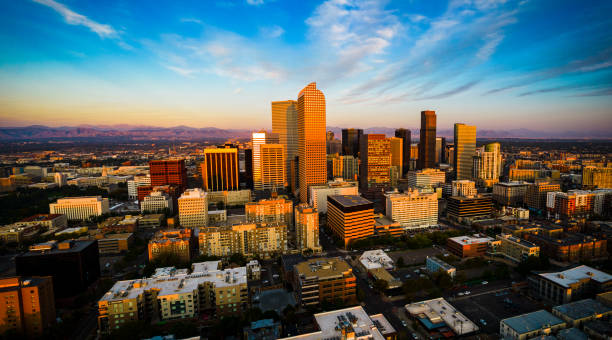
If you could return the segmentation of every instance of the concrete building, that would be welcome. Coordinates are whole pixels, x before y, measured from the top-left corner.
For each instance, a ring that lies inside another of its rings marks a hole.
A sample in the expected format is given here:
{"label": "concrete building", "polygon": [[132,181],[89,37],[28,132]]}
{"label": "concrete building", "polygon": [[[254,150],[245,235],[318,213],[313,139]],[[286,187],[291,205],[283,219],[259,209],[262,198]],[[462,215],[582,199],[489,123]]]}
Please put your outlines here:
{"label": "concrete building", "polygon": [[205,312],[211,313],[213,317],[238,316],[248,309],[248,300],[247,273],[246,267],[240,267],[229,269],[221,269],[221,261],[210,261],[192,264],[191,273],[186,270],[178,270],[173,267],[157,268],[155,274],[148,278],[119,281],[98,301],[98,320],[99,328],[104,334],[119,328],[126,322],[136,321],[155,322],[187,318],[194,318]]}
{"label": "concrete building", "polygon": [[442,298],[435,299],[417,302],[405,305],[406,313],[418,321],[426,330],[433,330],[448,327],[451,331],[450,336],[461,336],[477,332],[480,328],[452,305]]}
{"label": "concrete building", "polygon": [[227,146],[223,147],[211,148],[204,149],[204,159],[200,165],[200,173],[202,177],[203,187],[205,191],[218,191],[239,190],[239,172],[238,149]]}
{"label": "concrete building", "polygon": [[[275,133],[271,133],[264,131],[254,132],[252,135],[252,155],[253,177],[253,184],[255,190],[264,190],[264,184],[262,176],[262,153],[261,146],[267,144],[272,144],[279,145],[279,135]],[[283,163],[283,170],[285,166]]]}
{"label": "concrete building", "polygon": [[411,189],[403,194],[396,193],[386,194],[386,216],[394,221],[399,222],[405,229],[414,229],[427,228],[438,224],[438,201],[436,193],[422,193]]}
{"label": "concrete building", "polygon": [[41,338],[46,330],[55,323],[56,319],[55,299],[54,298],[52,277],[46,276],[35,276],[33,277],[14,277],[0,278],[0,299],[3,303],[0,304],[0,333],[8,337],[11,331],[17,338],[28,339]]}
{"label": "concrete building", "polygon": [[67,216],[62,214],[37,214],[21,220],[14,225],[23,226],[30,226],[39,225],[49,230],[58,230],[67,227]]}
{"label": "concrete building", "polygon": [[191,260],[192,252],[195,246],[194,233],[192,229],[182,229],[172,230],[170,229],[157,232],[153,238],[148,242],[148,257],[150,262],[154,261],[159,257],[165,254],[170,254],[174,256],[182,262],[187,263]]}
{"label": "concrete building", "polygon": [[455,150],[454,157],[454,166],[457,180],[468,180],[472,178],[473,172],[473,157],[476,151],[476,126],[470,126],[459,123],[454,124],[454,146]]}
{"label": "concrete building", "polygon": [[563,304],[578,300],[584,298],[591,297],[598,293],[609,291],[612,289],[612,275],[603,272],[584,265],[581,265],[570,269],[559,272],[541,273],[532,275],[528,278],[529,290],[531,295],[556,305]]}
{"label": "concrete building", "polygon": [[525,182],[501,182],[493,185],[493,200],[497,203],[504,206],[519,206],[523,204],[526,193],[529,183]]}
{"label": "concrete building", "polygon": [[341,178],[348,181],[354,181],[358,180],[359,170],[359,160],[351,155],[343,155],[335,154],[331,155],[327,155],[328,178],[332,179],[337,178]]}
{"label": "concrete building", "polygon": [[521,340],[531,339],[541,335],[548,335],[566,327],[566,323],[562,320],[555,316],[545,310],[539,310],[534,312],[528,313],[513,317],[504,319],[500,321],[500,334],[504,339]]}
{"label": "concrete building", "polygon": [[604,188],[612,189],[612,167],[609,166],[607,167],[585,166],[582,171],[582,185],[583,189],[587,189]]}
{"label": "concrete building", "polygon": [[539,257],[540,253],[540,247],[535,244],[517,237],[513,236],[509,234],[503,234],[499,235],[496,235],[496,239],[502,242],[496,250],[500,253],[511,260],[517,263],[527,259],[530,255],[531,256]]}
{"label": "concrete building", "polygon": [[436,257],[429,257],[429,255],[426,259],[426,266],[427,270],[431,275],[437,272],[442,271],[448,274],[452,278],[454,278],[456,274],[456,268],[449,264]]}
{"label": "concrete building", "polygon": [[296,299],[302,307],[317,306],[323,301],[332,302],[340,300],[344,303],[354,303],[356,300],[356,279],[349,264],[340,258],[315,258],[299,263],[294,266],[294,283]]}
{"label": "concrete building", "polygon": [[436,163],[435,155],[436,137],[436,115],[435,111],[421,111],[421,121],[420,134],[418,148],[418,169],[434,168]]}
{"label": "concrete building", "polygon": [[297,105],[298,117],[298,145],[299,167],[299,192],[300,200],[303,204],[308,202],[309,187],[313,185],[320,185],[326,183],[327,178],[326,163],[326,115],[325,98],[322,92],[316,88],[315,82],[309,84],[299,92]]}
{"label": "concrete building", "polygon": [[263,144],[260,146],[261,160],[261,187],[258,187],[254,190],[268,190],[275,191],[283,189],[288,186],[285,170],[285,156],[284,145],[280,144]]}
{"label": "concrete building", "polygon": [[297,249],[303,252],[307,250],[310,250],[315,253],[321,252],[322,248],[319,242],[319,214],[316,209],[306,204],[302,203],[295,207],[295,221],[296,243]]}
{"label": "concrete building", "polygon": [[315,185],[310,187],[309,205],[317,209],[319,213],[327,214],[327,197],[334,195],[358,195],[359,193],[358,183],[355,181],[347,181],[337,178],[332,181],[330,181],[326,184],[322,185]]}
{"label": "concrete building", "polygon": [[363,135],[363,129],[350,129],[342,129],[342,147],[343,155],[349,155],[355,158],[359,158],[360,146],[360,141]]}
{"label": "concrete building", "polygon": [[167,209],[171,214],[174,210],[174,205],[172,197],[166,193],[162,191],[153,191],[148,195],[144,197],[140,203],[141,213],[155,213],[162,212]]}
{"label": "concrete building", "polygon": [[284,145],[285,157],[285,176],[288,183],[297,183],[296,173],[291,171],[291,164],[296,158],[298,154],[298,124],[297,101],[293,100],[287,100],[285,101],[276,101],[271,103],[272,119],[272,133],[278,134],[279,138],[279,144]]}
{"label": "concrete building", "polygon": [[475,186],[475,182],[470,180],[454,180],[451,184],[452,192],[452,196],[469,197],[473,197],[478,193]]}
{"label": "concrete building", "polygon": [[387,270],[393,270],[395,267],[393,259],[386,254],[381,248],[377,250],[372,250],[364,251],[359,258],[359,263],[363,270],[366,272],[371,269],[379,268],[383,268]]}
{"label": "concrete building", "polygon": [[589,218],[593,213],[595,195],[593,192],[581,190],[571,190],[567,192],[548,192],[547,195],[546,206],[549,216],[556,218],[554,219]]}
{"label": "concrete building", "polygon": [[243,327],[243,339],[248,340],[275,340],[280,338],[282,329],[280,321],[274,321],[274,319],[264,319],[251,322],[249,327]]}
{"label": "concrete building", "polygon": [[539,183],[529,184],[525,193],[525,204],[530,208],[536,210],[542,210],[546,209],[547,193],[550,192],[556,192],[561,190],[560,185],[547,182],[537,182]]}
{"label": "concrete building", "polygon": [[133,242],[134,238],[133,233],[124,233],[120,234],[106,234],[101,238],[97,240],[98,244],[99,253],[102,255],[111,254],[119,254],[123,252],[127,252]]}
{"label": "concrete building", "polygon": [[391,166],[395,166],[400,169],[399,176],[401,178],[403,174],[403,139],[398,137],[390,137],[391,155]]}
{"label": "concrete building", "polygon": [[187,189],[178,199],[178,214],[180,225],[185,228],[197,228],[206,227],[208,224],[208,206],[207,193],[196,187],[195,189]]}
{"label": "concrete building", "polygon": [[469,221],[476,219],[489,218],[493,211],[493,205],[491,196],[487,195],[479,195],[472,197],[455,197],[455,196],[447,198],[447,214],[448,218],[458,222]]}
{"label": "concrete building", "polygon": [[225,206],[230,207],[244,205],[251,201],[251,190],[247,189],[242,190],[228,191],[224,191],[208,192],[207,195],[209,204],[223,203]]}
{"label": "concrete building", "polygon": [[411,131],[408,129],[400,128],[395,130],[395,137],[402,139],[402,172],[401,176],[404,177],[407,173],[409,169],[409,162],[411,158],[410,151],[411,145]]}
{"label": "concrete building", "polygon": [[462,236],[452,237],[447,239],[447,249],[453,254],[461,258],[468,257],[477,257],[485,255],[485,254],[489,248],[489,244],[494,240],[492,238],[485,236],[477,235],[472,236]]}
{"label": "concrete building", "polygon": [[436,187],[444,184],[446,176],[445,172],[438,169],[428,168],[430,169],[426,169],[415,171],[408,171],[407,176],[408,186],[413,187],[428,187],[426,186]]}
{"label": "concrete building", "polygon": [[58,187],[62,187],[67,185],[67,174],[59,172],[56,172],[54,175],[54,183],[57,184]]}
{"label": "concrete building", "polygon": [[336,195],[327,197],[328,203],[327,224],[336,237],[344,243],[345,247],[349,245],[353,241],[373,236],[374,230],[374,226],[373,203],[359,196],[353,195]]}
{"label": "concrete building", "polygon": [[151,180],[150,175],[146,174],[148,175],[138,175],[134,176],[132,180],[128,180],[127,183],[128,193],[128,197],[130,200],[134,200],[138,199],[138,187],[143,186],[150,186],[151,184]]}
{"label": "concrete building", "polygon": [[199,250],[201,255],[214,256],[228,256],[232,254],[241,254],[245,256],[260,256],[264,258],[268,258],[282,254],[287,251],[287,225],[278,223],[264,224],[246,223],[243,221],[232,225],[233,221],[228,219],[228,223],[222,226],[212,226],[200,231],[198,236],[199,242]]}
{"label": "concrete building", "polygon": [[110,213],[108,198],[104,198],[100,196],[93,196],[89,197],[75,197],[59,199],[54,203],[49,204],[50,214],[65,214],[68,220],[87,220],[94,216],[98,216]]}
{"label": "concrete building", "polygon": [[178,192],[181,193],[187,188],[187,173],[184,159],[169,159],[165,160],[153,160],[149,162],[149,168],[152,186],[174,185],[178,187]]}
{"label": "concrete building", "polygon": [[392,164],[391,141],[383,134],[364,134],[360,142],[360,186],[365,191],[372,188],[387,188],[390,184],[390,168]]}
{"label": "concrete building", "polygon": [[612,308],[605,305],[600,302],[593,299],[584,299],[578,301],[556,306],[552,308],[552,314],[558,317],[567,323],[568,327],[580,327],[586,322],[598,319],[608,319],[608,317],[612,316]]}
{"label": "concrete building", "polygon": [[293,203],[292,201],[280,198],[276,199],[273,198],[269,199],[263,199],[256,202],[248,202],[245,206],[246,223],[255,223],[264,224],[273,223],[284,224],[291,228],[293,225]]}
{"label": "concrete building", "polygon": [[473,158],[473,177],[479,186],[484,187],[490,187],[499,181],[499,177],[501,176],[502,168],[502,164],[501,145],[498,143],[490,143],[480,148],[476,149],[476,154]]}

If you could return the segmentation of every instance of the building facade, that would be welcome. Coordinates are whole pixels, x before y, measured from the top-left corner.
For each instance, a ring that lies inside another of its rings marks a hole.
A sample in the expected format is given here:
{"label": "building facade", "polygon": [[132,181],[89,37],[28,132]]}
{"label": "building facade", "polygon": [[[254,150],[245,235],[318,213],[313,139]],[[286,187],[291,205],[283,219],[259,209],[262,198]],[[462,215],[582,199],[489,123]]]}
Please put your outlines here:
{"label": "building facade", "polygon": [[372,236],[374,232],[374,226],[373,203],[357,195],[336,195],[327,197],[328,206],[327,210],[327,224],[336,237],[344,243],[345,247],[355,240],[363,239]]}
{"label": "building facade", "polygon": [[460,123],[454,124],[454,146],[455,150],[454,157],[454,166],[457,180],[467,180],[472,179],[473,171],[473,157],[476,151],[476,126],[470,126]]}
{"label": "building facade", "polygon": [[204,150],[204,159],[200,165],[200,172],[202,179],[204,191],[214,191],[239,190],[239,174],[238,149],[230,147],[218,148],[208,148]]}
{"label": "building facade", "polygon": [[65,214],[68,220],[87,220],[93,217],[110,213],[108,198],[104,198],[100,196],[92,196],[90,197],[74,197],[58,199],[55,203],[49,204],[50,214]]}
{"label": "building facade", "polygon": [[410,190],[403,194],[395,193],[386,195],[386,216],[394,221],[399,222],[405,229],[414,229],[427,228],[438,224],[438,202],[436,193],[421,193],[415,190]]}
{"label": "building facade", "polygon": [[529,185],[527,182],[501,182],[493,185],[493,200],[497,203],[504,206],[519,206],[523,204],[527,189]]}
{"label": "building facade", "polygon": [[293,100],[288,100],[284,101],[275,101],[271,103],[272,117],[272,132],[279,135],[279,144],[284,145],[285,171],[285,178],[288,183],[297,182],[297,179],[293,178],[295,174],[291,172],[291,162],[294,161],[298,153],[298,136],[297,101]]}
{"label": "building facade", "polygon": [[408,129],[400,128],[395,130],[395,137],[402,139],[402,177],[404,177],[409,169],[409,162],[411,158],[410,152],[411,144],[411,131]]}
{"label": "building facade", "polygon": [[204,230],[200,230],[199,237],[199,250],[201,255],[214,256],[228,256],[234,254],[241,254],[245,256],[260,256],[266,258],[273,257],[287,252],[287,225],[275,223],[268,224],[243,223],[230,226],[209,227]]}
{"label": "building facade", "polygon": [[187,187],[187,173],[184,159],[170,159],[166,160],[154,160],[149,162],[151,182],[151,186],[176,185],[179,189],[179,193],[182,193]]}
{"label": "building facade", "polygon": [[490,143],[476,150],[476,154],[473,159],[473,177],[479,186],[490,187],[499,181],[499,177],[501,176],[502,168],[502,159],[500,143]]}
{"label": "building facade", "polygon": [[309,205],[317,209],[319,213],[327,214],[327,197],[333,195],[359,195],[358,184],[356,181],[347,181],[338,179],[331,181],[324,185],[310,186]]}
{"label": "building facade", "polygon": [[309,250],[315,253],[321,252],[322,248],[319,242],[319,215],[317,210],[306,204],[302,203],[295,207],[295,221],[296,243],[297,249],[303,252]]}
{"label": "building facade", "polygon": [[365,134],[361,140],[360,151],[361,162],[360,167],[360,186],[365,190],[371,188],[380,187],[384,188],[390,185],[390,170],[392,158],[391,151],[391,141],[383,134]]}
{"label": "building facade", "polygon": [[262,224],[275,223],[284,224],[290,227],[293,225],[293,202],[289,200],[278,198],[280,199],[263,199],[256,202],[248,202],[245,206],[246,223],[257,223]]}
{"label": "building facade", "polygon": [[349,128],[351,129],[342,129],[342,149],[343,155],[349,156],[353,156],[355,158],[359,158],[360,145],[360,141],[363,135],[363,129],[355,129]]}
{"label": "building facade", "polygon": [[408,171],[407,176],[408,186],[415,188],[416,187],[428,187],[426,186],[436,187],[441,185],[445,183],[446,175],[444,171],[437,169],[427,168],[429,169],[425,169],[416,171]]}
{"label": "building facade", "polygon": [[525,192],[525,204],[531,209],[538,210],[542,210],[546,209],[547,193],[552,192],[560,191],[561,189],[559,184],[555,184],[547,182],[540,182],[538,183],[529,184]]}
{"label": "building facade", "polygon": [[356,301],[356,293],[357,289],[356,278],[353,273],[351,266],[346,262],[339,258],[314,258],[294,265],[294,282],[296,299],[302,307],[317,306],[324,301],[330,302],[341,301],[344,303],[352,303]]}
{"label": "building facade", "polygon": [[179,222],[181,226],[187,228],[206,227],[208,224],[208,206],[207,193],[196,187],[195,189],[187,189],[177,201],[178,203],[178,212]]}
{"label": "building facade", "polygon": [[166,209],[172,213],[174,210],[174,203],[172,197],[166,193],[162,191],[154,191],[147,195],[140,201],[141,213],[153,213],[162,212],[166,210]]}
{"label": "building facade", "polygon": [[157,232],[155,236],[148,242],[148,257],[150,262],[154,261],[158,258],[167,254],[170,254],[175,257],[180,261],[187,264],[191,259],[194,246],[194,234],[192,229],[178,229],[176,230],[164,230]]}
{"label": "building facade", "polygon": [[434,168],[436,163],[435,155],[436,141],[436,115],[435,111],[421,111],[421,124],[418,148],[418,169]]}

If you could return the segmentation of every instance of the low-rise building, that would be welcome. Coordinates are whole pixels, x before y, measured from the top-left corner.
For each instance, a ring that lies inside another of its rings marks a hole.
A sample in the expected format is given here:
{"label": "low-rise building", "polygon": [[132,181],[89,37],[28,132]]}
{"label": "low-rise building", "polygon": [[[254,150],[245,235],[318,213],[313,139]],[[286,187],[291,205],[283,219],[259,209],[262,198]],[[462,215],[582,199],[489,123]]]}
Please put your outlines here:
{"label": "low-rise building", "polygon": [[469,319],[443,298],[428,300],[405,305],[405,309],[409,315],[420,323],[423,327],[429,331],[438,330],[445,333],[444,330],[450,331],[449,336],[461,336],[477,332],[479,328],[476,324]]}
{"label": "low-rise building", "polygon": [[98,239],[98,248],[100,254],[117,254],[128,251],[131,244],[133,243],[134,237],[132,233],[123,233],[121,234],[107,234],[103,236],[103,238]]}
{"label": "low-rise building", "polygon": [[294,266],[294,284],[296,297],[299,304],[305,307],[310,306],[318,306],[322,301],[332,302],[341,301],[344,303],[354,303],[356,300],[356,279],[349,264],[340,258],[315,258],[299,263]]}
{"label": "low-rise building", "polygon": [[54,203],[49,204],[50,210],[50,214],[65,214],[68,220],[87,220],[93,217],[110,213],[108,198],[104,198],[100,196],[93,196],[91,197],[74,197],[59,199]]}
{"label": "low-rise building", "polygon": [[497,252],[500,253],[509,259],[513,261],[518,263],[526,259],[531,256],[539,257],[540,253],[540,247],[535,244],[517,237],[513,236],[509,234],[503,234],[499,235],[495,235],[497,240],[501,241],[500,245],[497,248]]}
{"label": "low-rise building", "polygon": [[383,236],[400,237],[404,235],[405,231],[399,222],[396,222],[389,218],[385,216],[374,217],[374,223],[375,221],[374,228],[375,236]]}
{"label": "low-rise building", "polygon": [[165,192],[161,191],[154,191],[140,200],[141,213],[155,213],[162,212],[167,209],[171,214],[174,210],[173,198]]}
{"label": "low-rise building", "polygon": [[456,274],[456,268],[449,264],[436,257],[429,257],[429,255],[426,259],[426,266],[427,270],[431,275],[437,272],[442,271],[448,274],[452,278],[454,278]]}
{"label": "low-rise building", "polygon": [[415,171],[409,171],[407,174],[407,178],[408,186],[413,188],[420,187],[428,187],[426,186],[436,187],[441,185],[445,183],[446,177],[446,173],[442,170],[431,168]]}
{"label": "low-rise building", "polygon": [[241,190],[217,191],[207,192],[208,196],[208,200],[209,204],[213,203],[215,204],[222,203],[224,206],[229,207],[245,205],[246,203],[251,202],[251,190],[247,189]]}
{"label": "low-rise building", "polygon": [[600,239],[593,236],[576,233],[560,233],[550,236],[544,232],[540,233],[533,233],[525,234],[524,238],[540,247],[542,253],[547,254],[550,258],[560,262],[575,263],[583,260],[587,260],[603,258],[607,256],[607,239]]}
{"label": "low-rise building", "polygon": [[513,317],[504,319],[500,321],[500,334],[504,339],[523,340],[530,339],[540,335],[546,335],[557,331],[566,327],[566,323],[562,320],[555,316],[545,310],[539,310],[534,312],[528,313]]}
{"label": "low-rise building", "polygon": [[193,238],[194,236],[192,229],[180,229],[176,230],[164,230],[157,233],[148,243],[148,255],[149,261],[153,261],[160,256],[164,254],[171,254],[177,257],[181,261],[185,263],[189,262],[192,254],[192,250],[195,245]]}
{"label": "low-rise building", "polygon": [[29,240],[40,234],[43,231],[41,225],[29,225],[21,226],[14,224],[0,227],[0,241],[7,243],[20,243],[24,241]]}
{"label": "low-rise building", "polygon": [[447,215],[449,219],[460,222],[468,221],[476,219],[489,218],[493,211],[493,205],[491,196],[487,195],[478,195],[473,197],[466,197],[454,196],[447,198]]}
{"label": "low-rise building", "polygon": [[250,326],[243,328],[243,340],[275,340],[281,338],[281,325],[280,321],[274,321],[274,319],[262,319],[250,323]]}
{"label": "low-rise building", "polygon": [[256,202],[250,202],[245,204],[245,214],[247,223],[257,223],[261,224],[274,223],[284,224],[291,228],[293,225],[293,202],[289,200],[281,198],[263,199]]}
{"label": "low-rise building", "polygon": [[139,227],[148,228],[156,228],[161,227],[162,224],[164,219],[164,215],[162,214],[149,214],[147,215],[143,215],[139,218],[138,223]]}
{"label": "low-rise building", "polygon": [[492,238],[476,234],[472,236],[462,236],[452,237],[447,239],[447,249],[453,254],[461,258],[468,257],[476,257],[483,256],[490,248],[490,244],[493,240]]}
{"label": "low-rise building", "polygon": [[393,259],[386,254],[382,249],[374,250],[364,251],[360,257],[359,262],[364,271],[366,272],[371,269],[379,268],[383,268],[388,270],[392,270],[395,268]]}
{"label": "low-rise building", "polygon": [[612,315],[612,308],[604,305],[600,302],[592,299],[584,299],[578,301],[556,306],[552,308],[552,313],[566,322],[569,327],[579,327],[586,322],[597,319],[606,319]]}
{"label": "low-rise building", "polygon": [[21,220],[14,224],[21,226],[25,226],[40,225],[44,227],[48,230],[52,230],[66,228],[68,223],[68,219],[66,215],[62,214],[37,214]]}
{"label": "low-rise building", "polygon": [[570,269],[559,272],[540,273],[532,275],[528,278],[529,290],[530,294],[535,297],[544,300],[553,304],[563,304],[585,298],[592,297],[596,294],[607,291],[612,290],[612,275],[584,265],[581,265]]}
{"label": "low-rise building", "polygon": [[327,202],[327,197],[335,195],[358,195],[358,181],[346,181],[337,177],[335,180],[331,181],[324,185],[314,185],[309,187],[310,193],[310,199],[309,204],[320,212],[326,214],[328,209]]}

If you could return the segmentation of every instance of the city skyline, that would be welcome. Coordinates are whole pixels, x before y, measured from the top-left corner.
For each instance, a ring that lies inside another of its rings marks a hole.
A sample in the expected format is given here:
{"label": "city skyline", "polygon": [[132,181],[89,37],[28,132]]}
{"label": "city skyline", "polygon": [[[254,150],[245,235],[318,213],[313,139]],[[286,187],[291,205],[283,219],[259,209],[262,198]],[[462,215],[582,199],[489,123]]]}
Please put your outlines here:
{"label": "city skyline", "polygon": [[17,3],[1,2],[0,40],[7,50],[0,58],[0,126],[46,125],[59,126],[131,124],[138,125],[270,129],[270,102],[295,97],[295,91],[314,80],[327,97],[327,125],[347,127],[386,126],[416,128],[420,110],[438,111],[438,127],[450,127],[458,121],[485,129],[509,129],[610,131],[611,55],[610,21],[605,17],[612,5],[603,1],[590,2],[588,6],[568,1],[552,2],[516,1],[452,1],[448,3],[333,1],[300,4],[275,1],[218,2],[213,5],[159,3],[157,7],[144,9],[132,4],[94,3],[39,0]]}

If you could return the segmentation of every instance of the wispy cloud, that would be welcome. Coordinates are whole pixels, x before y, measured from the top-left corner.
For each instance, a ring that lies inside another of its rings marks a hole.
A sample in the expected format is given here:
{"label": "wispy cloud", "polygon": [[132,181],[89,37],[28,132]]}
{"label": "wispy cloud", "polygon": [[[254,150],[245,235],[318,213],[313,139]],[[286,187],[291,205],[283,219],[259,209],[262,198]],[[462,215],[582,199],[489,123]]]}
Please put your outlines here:
{"label": "wispy cloud", "polygon": [[202,21],[196,18],[181,18],[180,21],[184,23],[188,23],[203,24]]}
{"label": "wispy cloud", "polygon": [[259,31],[262,36],[273,39],[281,37],[285,32],[285,30],[281,27],[277,25],[273,25],[271,26],[261,27]]}
{"label": "wispy cloud", "polygon": [[246,2],[247,4],[256,6],[263,5],[265,1],[263,0],[246,0]]}
{"label": "wispy cloud", "polygon": [[453,96],[454,95],[467,91],[478,83],[479,83],[479,80],[475,80],[459,86],[457,87],[441,93],[423,97],[421,98],[416,99],[418,100],[435,99],[441,99]]}
{"label": "wispy cloud", "polygon": [[107,24],[102,24],[90,19],[86,16],[73,11],[66,6],[53,0],[32,0],[35,2],[50,7],[62,16],[67,24],[85,26],[102,38],[114,38],[118,36],[117,31],[111,26]]}

